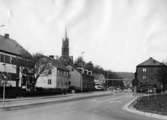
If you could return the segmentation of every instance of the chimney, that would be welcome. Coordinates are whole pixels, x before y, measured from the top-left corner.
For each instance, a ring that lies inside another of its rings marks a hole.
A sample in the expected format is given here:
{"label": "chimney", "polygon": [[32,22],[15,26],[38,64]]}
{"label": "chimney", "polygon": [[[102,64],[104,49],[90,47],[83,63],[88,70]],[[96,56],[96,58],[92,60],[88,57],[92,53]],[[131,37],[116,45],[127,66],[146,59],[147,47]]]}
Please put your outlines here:
{"label": "chimney", "polygon": [[4,36],[4,38],[8,38],[7,39],[9,38],[9,34],[6,33]]}

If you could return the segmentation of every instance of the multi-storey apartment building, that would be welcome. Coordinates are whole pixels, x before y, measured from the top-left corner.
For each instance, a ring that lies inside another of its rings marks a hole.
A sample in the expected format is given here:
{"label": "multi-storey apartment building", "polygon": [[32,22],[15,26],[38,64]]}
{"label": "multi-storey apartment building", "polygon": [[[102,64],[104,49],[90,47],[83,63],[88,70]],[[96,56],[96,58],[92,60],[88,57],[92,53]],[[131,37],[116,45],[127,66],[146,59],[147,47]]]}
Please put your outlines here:
{"label": "multi-storey apartment building", "polygon": [[70,86],[78,91],[93,91],[95,89],[94,78],[92,74],[92,71],[90,71],[86,69],[85,69],[82,67],[75,68],[71,66],[67,66],[68,70],[69,68],[70,74]]}
{"label": "multi-storey apartment building", "polygon": [[156,60],[151,57],[149,59],[145,61],[138,65],[137,66],[136,68],[135,79],[137,82],[137,87],[139,91],[143,91],[145,88],[145,90],[149,89],[153,89],[154,88],[158,90],[163,89],[161,88],[165,87],[165,81],[167,81],[165,77],[163,79],[163,72],[167,71],[167,66],[164,64]]}
{"label": "multi-storey apartment building", "polygon": [[[6,83],[6,87],[13,87],[22,88],[27,90],[31,89],[33,82],[33,67],[31,59],[32,58],[31,54],[27,51],[18,43],[14,40],[9,37],[9,34],[6,34],[3,36],[0,35],[0,79],[0,87],[2,87],[4,83],[5,83]],[[5,79],[5,82],[4,81]]]}

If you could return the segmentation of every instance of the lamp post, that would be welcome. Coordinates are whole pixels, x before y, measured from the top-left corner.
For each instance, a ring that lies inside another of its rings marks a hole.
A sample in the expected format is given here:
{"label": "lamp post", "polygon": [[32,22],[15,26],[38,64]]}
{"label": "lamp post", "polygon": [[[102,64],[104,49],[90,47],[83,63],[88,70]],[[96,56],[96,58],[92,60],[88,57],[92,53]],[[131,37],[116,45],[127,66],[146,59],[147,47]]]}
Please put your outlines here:
{"label": "lamp post", "polygon": [[1,24],[0,27],[1,28],[5,27],[5,25],[3,24]]}
{"label": "lamp post", "polygon": [[[4,75],[3,90],[3,107],[5,107],[5,93],[6,81],[6,75]],[[6,65],[7,64],[3,63],[4,69],[4,74],[6,70]]]}

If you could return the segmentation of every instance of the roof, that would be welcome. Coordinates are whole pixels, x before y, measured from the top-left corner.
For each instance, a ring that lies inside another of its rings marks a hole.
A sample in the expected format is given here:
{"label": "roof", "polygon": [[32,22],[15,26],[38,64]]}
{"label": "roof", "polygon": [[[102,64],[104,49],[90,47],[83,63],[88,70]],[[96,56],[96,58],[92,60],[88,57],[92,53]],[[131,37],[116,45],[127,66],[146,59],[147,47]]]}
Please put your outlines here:
{"label": "roof", "polygon": [[12,39],[11,38],[0,35],[0,51],[5,52],[11,54],[17,55],[22,57],[31,58],[31,54],[20,45],[19,43]]}
{"label": "roof", "polygon": [[150,58],[138,65],[137,66],[137,67],[144,66],[164,66],[164,64],[156,60],[151,57]]}
{"label": "roof", "polygon": [[60,60],[52,59],[54,60],[50,60],[52,61],[52,65],[60,69],[64,70],[69,71],[63,64]]}

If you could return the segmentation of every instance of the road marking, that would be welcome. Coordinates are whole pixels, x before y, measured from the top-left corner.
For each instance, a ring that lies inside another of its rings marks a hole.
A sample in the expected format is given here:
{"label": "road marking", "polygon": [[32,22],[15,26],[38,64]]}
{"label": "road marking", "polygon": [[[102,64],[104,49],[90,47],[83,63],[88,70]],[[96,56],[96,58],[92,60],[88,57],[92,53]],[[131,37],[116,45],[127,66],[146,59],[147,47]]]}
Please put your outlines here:
{"label": "road marking", "polygon": [[121,103],[121,101],[111,101],[108,103],[113,103],[117,102]]}
{"label": "road marking", "polygon": [[120,97],[105,99],[107,100],[102,99],[104,100],[98,99],[91,99],[91,102],[101,103],[104,102],[113,103],[117,102],[121,103],[120,99],[124,96],[118,96]]}

